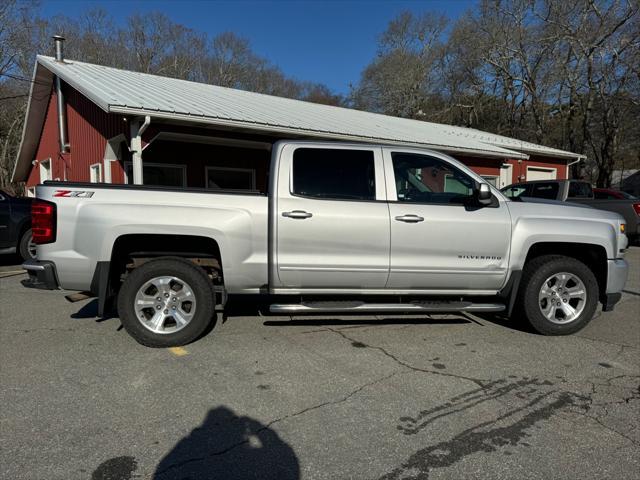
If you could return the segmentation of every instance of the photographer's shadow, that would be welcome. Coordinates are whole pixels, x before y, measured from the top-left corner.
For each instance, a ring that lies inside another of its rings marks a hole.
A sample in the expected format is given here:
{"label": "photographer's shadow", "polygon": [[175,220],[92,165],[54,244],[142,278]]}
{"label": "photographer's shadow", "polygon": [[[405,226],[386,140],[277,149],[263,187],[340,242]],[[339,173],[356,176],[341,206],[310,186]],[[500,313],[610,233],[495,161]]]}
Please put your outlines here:
{"label": "photographer's shadow", "polygon": [[157,467],[153,478],[157,480],[199,479],[204,480],[222,479],[227,480],[252,479],[295,480],[300,478],[299,462],[292,448],[278,436],[274,430],[249,417],[237,415],[227,407],[221,406],[209,411],[202,425],[193,430],[188,436],[179,441],[173,449],[162,459]]}

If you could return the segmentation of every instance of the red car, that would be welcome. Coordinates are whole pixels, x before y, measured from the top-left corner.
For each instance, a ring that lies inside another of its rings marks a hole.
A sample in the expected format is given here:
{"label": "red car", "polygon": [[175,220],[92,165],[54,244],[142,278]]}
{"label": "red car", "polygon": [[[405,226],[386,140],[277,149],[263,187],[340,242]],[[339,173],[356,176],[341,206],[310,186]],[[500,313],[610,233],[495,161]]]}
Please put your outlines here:
{"label": "red car", "polygon": [[595,199],[615,200],[616,199],[624,199],[633,200],[638,198],[634,196],[622,191],[612,189],[598,188],[593,188],[593,192]]}

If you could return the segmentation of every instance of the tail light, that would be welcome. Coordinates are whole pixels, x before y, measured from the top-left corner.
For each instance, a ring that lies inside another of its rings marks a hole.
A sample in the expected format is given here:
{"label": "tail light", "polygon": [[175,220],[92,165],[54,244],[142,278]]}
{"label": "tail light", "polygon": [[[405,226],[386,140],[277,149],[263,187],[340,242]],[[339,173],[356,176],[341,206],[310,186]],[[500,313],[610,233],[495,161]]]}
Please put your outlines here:
{"label": "tail light", "polygon": [[55,203],[37,199],[32,202],[31,209],[32,220],[31,220],[33,240],[35,244],[43,244],[56,242],[56,207]]}
{"label": "tail light", "polygon": [[638,216],[640,216],[640,203],[634,203],[633,206],[633,208]]}

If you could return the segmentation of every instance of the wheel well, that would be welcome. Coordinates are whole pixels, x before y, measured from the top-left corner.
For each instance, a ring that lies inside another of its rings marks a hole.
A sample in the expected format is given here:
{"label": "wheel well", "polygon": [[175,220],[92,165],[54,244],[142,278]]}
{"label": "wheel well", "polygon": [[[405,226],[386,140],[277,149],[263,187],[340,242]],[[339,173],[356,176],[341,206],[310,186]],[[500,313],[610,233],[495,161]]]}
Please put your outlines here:
{"label": "wheel well", "polygon": [[537,243],[531,246],[527,254],[525,265],[534,258],[544,255],[555,254],[574,258],[585,264],[594,274],[598,283],[600,296],[604,294],[606,288],[607,274],[607,257],[606,250],[601,245],[579,243],[563,242],[545,242],[543,243]]}
{"label": "wheel well", "polygon": [[118,237],[114,243],[112,251],[110,267],[110,283],[115,290],[129,271],[154,258],[165,256],[176,256],[185,258],[202,267],[208,273],[214,284],[222,284],[223,280],[222,260],[219,247],[216,241],[207,237],[180,235],[150,234],[131,234]]}

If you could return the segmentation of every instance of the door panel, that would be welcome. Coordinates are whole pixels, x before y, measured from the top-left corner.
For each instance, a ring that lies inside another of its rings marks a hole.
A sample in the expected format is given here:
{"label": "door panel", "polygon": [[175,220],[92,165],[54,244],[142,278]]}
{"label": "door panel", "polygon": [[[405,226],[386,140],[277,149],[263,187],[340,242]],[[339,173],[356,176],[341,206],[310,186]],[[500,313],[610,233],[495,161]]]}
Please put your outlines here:
{"label": "door panel", "polygon": [[[391,226],[391,248],[390,271],[387,287],[394,289],[423,289],[498,290],[502,285],[506,276],[511,233],[510,216],[505,206],[499,202],[497,207],[471,206],[465,198],[465,185],[473,183],[473,179],[443,158],[415,154],[411,157],[398,157],[390,151],[385,151],[385,164],[388,196],[399,200],[389,203]],[[413,216],[424,219],[420,221],[402,220]],[[397,167],[394,171],[393,160],[394,156]]]}
{"label": "door panel", "polygon": [[[275,211],[277,232],[275,237],[277,274],[281,287],[298,288],[384,288],[388,277],[390,240],[389,235],[389,213],[385,198],[385,187],[380,149],[367,150],[362,155],[363,149],[335,148],[297,148],[291,144],[283,149],[278,174],[278,197]],[[360,180],[364,171],[371,182]]]}

